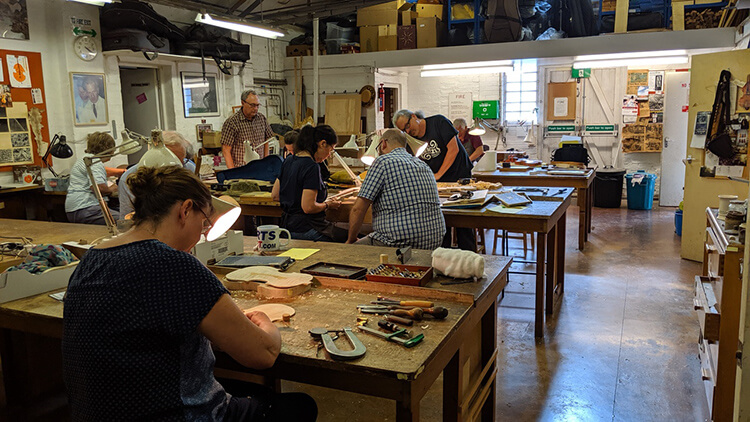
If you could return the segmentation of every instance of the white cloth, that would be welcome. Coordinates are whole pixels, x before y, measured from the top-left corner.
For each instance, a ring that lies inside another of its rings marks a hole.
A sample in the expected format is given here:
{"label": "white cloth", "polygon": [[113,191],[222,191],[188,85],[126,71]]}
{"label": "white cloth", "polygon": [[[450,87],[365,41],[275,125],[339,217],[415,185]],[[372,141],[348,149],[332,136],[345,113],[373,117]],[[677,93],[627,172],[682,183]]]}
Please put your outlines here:
{"label": "white cloth", "polygon": [[[76,116],[77,122],[82,124],[93,123],[106,123],[107,113],[105,99],[101,95],[96,103],[92,103],[91,101],[87,100],[82,104],[76,108]],[[94,108],[96,108],[96,116],[94,113]]]}
{"label": "white cloth", "polygon": [[[71,212],[93,206],[98,206],[98,202],[94,193],[91,188],[91,184],[83,158],[80,158],[74,165],[71,170],[68,191],[65,202],[65,212]],[[105,167],[103,163],[99,162],[92,165],[91,169],[97,184],[107,183],[107,176]],[[85,154],[85,156],[92,156],[92,154]]]}
{"label": "white cloth", "polygon": [[474,252],[465,250],[442,248],[436,248],[432,254],[432,266],[441,273],[450,277],[459,278],[467,278],[472,277],[481,278],[484,274],[484,260],[483,256]]}

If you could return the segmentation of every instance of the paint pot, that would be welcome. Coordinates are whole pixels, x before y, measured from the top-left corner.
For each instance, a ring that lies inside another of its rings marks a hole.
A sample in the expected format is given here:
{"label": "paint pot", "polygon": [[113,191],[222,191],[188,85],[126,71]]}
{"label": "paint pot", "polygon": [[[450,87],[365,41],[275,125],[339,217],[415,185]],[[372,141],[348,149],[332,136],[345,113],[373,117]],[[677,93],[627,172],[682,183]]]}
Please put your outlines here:
{"label": "paint pot", "polygon": [[738,199],[738,195],[718,195],[719,201],[718,215],[721,220],[726,216],[729,206],[730,201]]}
{"label": "paint pot", "polygon": [[487,151],[481,158],[478,162],[474,169],[476,171],[480,171],[491,172],[496,170],[497,164],[497,151]]}

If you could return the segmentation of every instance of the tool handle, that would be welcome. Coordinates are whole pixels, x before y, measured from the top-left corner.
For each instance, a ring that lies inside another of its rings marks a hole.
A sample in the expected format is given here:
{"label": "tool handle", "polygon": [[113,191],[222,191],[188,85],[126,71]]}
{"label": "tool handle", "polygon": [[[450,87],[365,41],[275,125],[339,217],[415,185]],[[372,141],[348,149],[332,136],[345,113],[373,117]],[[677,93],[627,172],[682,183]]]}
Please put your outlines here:
{"label": "tool handle", "polygon": [[396,323],[408,326],[412,326],[414,321],[392,315],[385,315],[384,318],[387,321]]}
{"label": "tool handle", "polygon": [[407,310],[399,309],[391,310],[390,313],[397,316],[405,317],[410,318],[417,321],[421,321],[423,317],[423,312],[421,308],[412,308],[414,309]]}
{"label": "tool handle", "polygon": [[434,307],[432,308],[428,308],[422,309],[424,313],[430,314],[431,315],[436,319],[443,319],[447,317],[448,315],[448,309],[447,309],[443,307]]}
{"label": "tool handle", "polygon": [[395,332],[401,329],[400,327],[393,323],[385,320],[382,320],[378,321],[378,326],[386,330],[393,332]]}
{"label": "tool handle", "polygon": [[409,300],[411,301],[401,301],[399,304],[403,306],[408,306],[424,308],[429,308],[434,306],[434,303],[429,301]]}

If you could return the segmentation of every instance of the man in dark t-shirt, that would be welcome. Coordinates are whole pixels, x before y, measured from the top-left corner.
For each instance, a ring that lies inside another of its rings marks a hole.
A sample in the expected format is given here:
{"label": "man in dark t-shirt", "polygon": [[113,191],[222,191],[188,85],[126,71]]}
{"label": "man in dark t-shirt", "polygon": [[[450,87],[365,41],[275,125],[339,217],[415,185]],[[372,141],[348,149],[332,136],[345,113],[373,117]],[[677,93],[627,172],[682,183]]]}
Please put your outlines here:
{"label": "man in dark t-shirt", "polygon": [[[409,110],[403,109],[396,112],[392,120],[395,127],[428,144],[426,150],[418,157],[426,162],[433,172],[438,182],[455,182],[463,178],[470,178],[472,166],[467,153],[458,138],[458,133],[449,120],[441,115],[436,115],[425,118],[419,116]],[[476,251],[476,241],[473,229],[463,228],[456,228],[457,243],[460,249]],[[448,230],[443,241],[443,247],[451,247],[451,230]]]}

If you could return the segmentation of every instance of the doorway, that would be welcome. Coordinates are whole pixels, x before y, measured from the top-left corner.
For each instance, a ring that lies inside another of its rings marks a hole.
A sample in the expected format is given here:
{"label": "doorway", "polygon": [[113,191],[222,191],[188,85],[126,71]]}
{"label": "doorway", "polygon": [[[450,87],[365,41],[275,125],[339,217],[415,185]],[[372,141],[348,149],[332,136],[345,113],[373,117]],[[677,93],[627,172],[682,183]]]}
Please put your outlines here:
{"label": "doorway", "polygon": [[384,104],[383,119],[384,117],[383,127],[387,129],[389,128],[393,128],[392,118],[396,111],[398,111],[396,97],[397,99],[397,88],[392,88],[384,87]]}
{"label": "doorway", "polygon": [[[120,76],[123,107],[123,115],[125,127],[130,130],[148,137],[153,128],[163,128],[160,101],[160,91],[157,68],[120,68]],[[136,164],[148,149],[144,148],[138,152],[128,156],[129,165]]]}
{"label": "doorway", "polygon": [[685,166],[682,161],[686,154],[687,149],[688,107],[688,97],[690,85],[690,72],[685,71],[679,72],[666,72],[665,87],[666,94],[665,98],[663,120],[663,144],[659,198],[659,206],[678,206],[682,200],[685,176]]}

